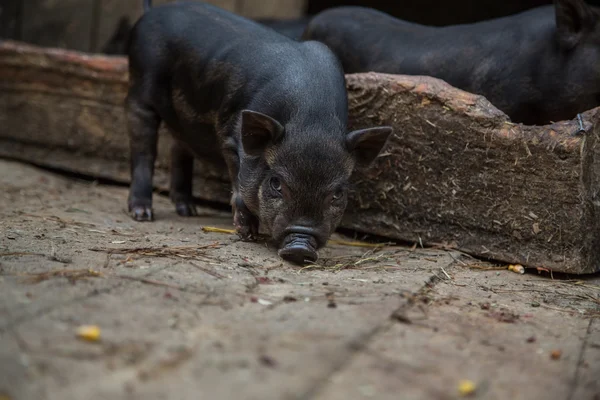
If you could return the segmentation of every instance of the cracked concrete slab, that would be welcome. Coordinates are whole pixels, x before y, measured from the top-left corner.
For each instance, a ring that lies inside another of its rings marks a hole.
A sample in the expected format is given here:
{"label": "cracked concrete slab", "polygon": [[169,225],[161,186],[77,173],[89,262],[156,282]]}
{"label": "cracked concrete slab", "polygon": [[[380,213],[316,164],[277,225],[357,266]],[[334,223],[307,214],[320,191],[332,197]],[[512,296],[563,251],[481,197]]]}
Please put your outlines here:
{"label": "cracked concrete slab", "polygon": [[[580,278],[575,282],[501,270],[481,271],[489,265],[456,252],[395,246],[368,248],[331,243],[322,252],[317,266],[302,268],[283,262],[267,244],[240,242],[235,234],[206,232],[201,227],[231,228],[230,213],[201,207],[199,218],[179,218],[167,198],[155,194],[156,222],[134,223],[125,213],[127,189],[75,180],[17,163],[0,161],[0,289],[0,393],[15,399],[195,399],[199,398],[274,399],[400,398],[407,399],[458,399],[456,387],[460,379],[471,379],[476,386],[475,398],[553,398],[569,400],[592,399],[600,395],[597,378],[600,371],[599,277]],[[77,326],[96,323],[101,329],[101,340],[95,344],[75,338]],[[554,349],[562,352],[556,361],[549,356]]]}
{"label": "cracked concrete slab", "polygon": [[[591,298],[574,302],[565,298],[588,292],[582,287],[573,287],[533,276],[525,279],[521,275],[495,272],[473,272],[457,263],[446,270],[451,279],[442,279],[419,297],[410,311],[410,317],[388,327],[345,367],[330,378],[329,382],[316,399],[340,399],[357,396],[385,399],[389,398],[418,399],[459,399],[458,385],[461,380],[471,380],[475,386],[475,398],[488,399],[595,399],[600,391],[600,384],[597,378],[600,371],[597,350],[588,348],[581,353],[583,344],[592,336],[599,337],[597,332],[588,331],[588,325],[599,319],[588,316],[597,310],[597,303]],[[557,295],[553,290],[555,285],[570,291],[567,296],[560,298],[560,302],[568,302],[572,307],[559,308],[552,305]],[[579,367],[584,371],[576,382],[574,378]],[[428,304],[422,311],[418,306],[419,299]]]}

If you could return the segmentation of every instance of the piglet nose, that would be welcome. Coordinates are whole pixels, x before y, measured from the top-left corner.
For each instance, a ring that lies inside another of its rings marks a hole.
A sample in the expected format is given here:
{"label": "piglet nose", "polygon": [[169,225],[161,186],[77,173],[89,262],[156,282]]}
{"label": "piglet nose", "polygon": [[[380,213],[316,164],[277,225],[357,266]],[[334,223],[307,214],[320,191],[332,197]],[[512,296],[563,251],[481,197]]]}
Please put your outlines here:
{"label": "piglet nose", "polygon": [[320,233],[314,228],[306,226],[294,225],[287,227],[283,232],[287,235],[294,234],[298,234],[309,235],[314,237],[318,235]]}
{"label": "piglet nose", "polygon": [[279,256],[288,261],[297,264],[301,265],[306,263],[315,262],[318,257],[316,252],[313,247],[304,243],[300,240],[296,239],[291,243],[286,246],[279,251]]}
{"label": "piglet nose", "polygon": [[314,227],[309,225],[298,225],[300,224],[288,226],[284,231],[284,234],[288,237],[292,235],[304,235],[311,238],[312,245],[319,248],[325,245],[326,240],[325,236],[328,234],[318,227]]}
{"label": "piglet nose", "polygon": [[281,244],[279,255],[286,260],[298,264],[303,264],[307,262],[312,262],[316,261],[318,257],[317,253],[319,232],[315,229],[311,227],[298,225],[293,225],[286,228],[284,231],[285,236]]}

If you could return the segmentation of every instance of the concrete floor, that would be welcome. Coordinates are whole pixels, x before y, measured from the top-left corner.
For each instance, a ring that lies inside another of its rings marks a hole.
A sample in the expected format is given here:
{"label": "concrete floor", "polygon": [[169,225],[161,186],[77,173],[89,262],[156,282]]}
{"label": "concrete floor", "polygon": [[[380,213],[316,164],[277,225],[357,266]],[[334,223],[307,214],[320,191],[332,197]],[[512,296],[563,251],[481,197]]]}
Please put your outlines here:
{"label": "concrete floor", "polygon": [[[303,269],[280,261],[273,249],[261,243],[243,243],[233,234],[202,231],[202,226],[232,228],[230,214],[203,208],[198,218],[178,218],[167,198],[155,195],[156,222],[139,224],[128,218],[125,208],[128,189],[72,180],[21,164],[0,160],[0,398],[45,400],[156,399],[460,399],[459,381],[470,380],[476,388],[470,399],[523,399],[600,400],[600,276],[557,280],[534,272],[521,275],[475,260],[458,252],[403,247],[365,248],[333,243],[322,251],[318,266]],[[77,327],[93,323],[101,328],[100,341],[90,342],[76,338]]]}

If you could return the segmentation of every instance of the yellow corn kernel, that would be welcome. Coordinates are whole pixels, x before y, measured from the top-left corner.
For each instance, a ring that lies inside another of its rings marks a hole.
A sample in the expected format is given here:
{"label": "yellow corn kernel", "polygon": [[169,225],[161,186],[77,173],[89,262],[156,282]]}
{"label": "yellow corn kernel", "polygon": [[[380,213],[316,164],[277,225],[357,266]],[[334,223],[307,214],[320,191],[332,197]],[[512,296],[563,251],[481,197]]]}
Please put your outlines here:
{"label": "yellow corn kernel", "polygon": [[98,341],[100,338],[100,329],[98,326],[92,325],[83,325],[85,326],[80,326],[77,330],[77,336],[82,339],[89,341]]}
{"label": "yellow corn kernel", "polygon": [[525,269],[522,265],[518,264],[514,265],[510,265],[508,266],[508,270],[509,270],[516,273],[523,274],[525,273]]}
{"label": "yellow corn kernel", "polygon": [[464,396],[468,396],[474,393],[476,389],[475,383],[469,380],[462,380],[459,382],[458,389],[460,395]]}

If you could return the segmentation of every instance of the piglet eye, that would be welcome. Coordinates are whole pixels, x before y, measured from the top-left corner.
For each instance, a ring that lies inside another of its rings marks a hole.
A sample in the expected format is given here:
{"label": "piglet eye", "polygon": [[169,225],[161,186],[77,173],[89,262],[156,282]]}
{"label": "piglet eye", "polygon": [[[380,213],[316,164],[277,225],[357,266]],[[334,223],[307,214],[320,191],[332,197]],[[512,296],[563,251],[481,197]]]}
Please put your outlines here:
{"label": "piglet eye", "polygon": [[341,190],[339,190],[333,194],[333,200],[338,200],[342,198],[344,194],[345,193]]}
{"label": "piglet eye", "polygon": [[270,187],[275,191],[280,192],[281,190],[281,183],[280,179],[276,177],[272,177],[271,179],[270,177]]}

